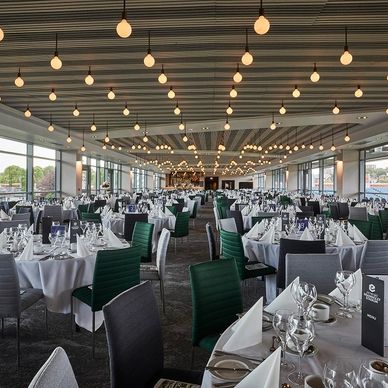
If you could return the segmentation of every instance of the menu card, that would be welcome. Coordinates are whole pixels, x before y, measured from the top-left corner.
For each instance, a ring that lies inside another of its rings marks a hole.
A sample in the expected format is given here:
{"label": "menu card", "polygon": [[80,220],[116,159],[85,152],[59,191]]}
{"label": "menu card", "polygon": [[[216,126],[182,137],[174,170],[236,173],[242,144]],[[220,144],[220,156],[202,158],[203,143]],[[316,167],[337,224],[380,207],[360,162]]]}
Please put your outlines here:
{"label": "menu card", "polygon": [[362,300],[362,321],[361,344],[384,358],[384,346],[388,344],[388,318],[387,320],[388,310],[384,305],[385,301],[388,301],[388,276],[372,275],[374,276],[363,275]]}
{"label": "menu card", "polygon": [[70,231],[69,236],[70,234],[70,243],[76,243],[77,241],[77,235],[79,235],[81,234],[80,223],[79,225],[79,220],[71,220],[69,224]]}
{"label": "menu card", "polygon": [[281,215],[281,219],[282,231],[286,231],[286,226],[290,225],[289,224],[289,213],[287,212],[283,212]]}

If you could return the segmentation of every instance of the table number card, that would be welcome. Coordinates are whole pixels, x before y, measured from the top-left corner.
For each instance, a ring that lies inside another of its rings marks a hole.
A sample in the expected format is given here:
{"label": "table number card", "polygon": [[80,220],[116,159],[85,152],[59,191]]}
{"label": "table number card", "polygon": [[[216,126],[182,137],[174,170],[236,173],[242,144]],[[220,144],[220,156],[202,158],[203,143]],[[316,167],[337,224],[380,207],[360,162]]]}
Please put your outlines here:
{"label": "table number card", "polygon": [[284,211],[281,215],[281,219],[282,231],[286,231],[286,225],[288,228],[289,222],[289,213],[285,212]]}
{"label": "table number card", "polygon": [[81,234],[80,223],[79,225],[79,220],[71,220],[69,224],[70,230],[70,243],[76,243],[77,241],[77,235],[79,235]]}
{"label": "table number card", "polygon": [[128,204],[127,207],[127,212],[130,213],[135,213],[137,209],[135,204]]}
{"label": "table number card", "polygon": [[317,214],[316,218],[317,222],[317,225],[322,227],[322,232],[319,237],[320,239],[324,239],[325,237],[326,218],[326,215],[322,214]]}
{"label": "table number card", "polygon": [[304,231],[308,226],[308,221],[309,223],[308,219],[297,219],[297,221],[298,227],[300,231]]}
{"label": "table number card", "polygon": [[388,321],[386,318],[388,308],[384,308],[384,304],[388,299],[387,295],[388,291],[388,276],[381,276],[375,275],[371,276],[363,275],[362,298],[362,319],[361,344],[379,355],[384,357],[384,346],[387,345],[388,339],[388,329],[387,331]]}

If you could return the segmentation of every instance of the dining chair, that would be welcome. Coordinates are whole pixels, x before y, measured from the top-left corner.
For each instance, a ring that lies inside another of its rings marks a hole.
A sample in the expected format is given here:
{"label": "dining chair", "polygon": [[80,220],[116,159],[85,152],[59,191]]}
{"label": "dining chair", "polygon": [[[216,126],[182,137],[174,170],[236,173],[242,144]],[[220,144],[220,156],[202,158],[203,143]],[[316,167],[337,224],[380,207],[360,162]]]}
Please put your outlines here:
{"label": "dining chair", "polygon": [[166,207],[172,214],[176,216],[177,215],[177,211],[176,206],[172,205],[170,206],[166,206]]}
{"label": "dining chair", "polygon": [[164,368],[164,354],[161,322],[155,297],[150,282],[145,282],[131,288],[117,296],[104,306],[103,309],[108,346],[111,383],[111,388],[121,388],[130,386],[138,388],[146,388],[153,387],[159,381],[165,379],[196,384],[201,384],[203,374],[199,372]]}
{"label": "dining chair", "polygon": [[285,288],[285,258],[287,253],[296,253],[300,254],[307,253],[326,253],[324,240],[318,240],[312,241],[300,240],[288,239],[280,238],[279,256],[277,274],[277,287],[283,289]]}
{"label": "dining chair", "polygon": [[348,222],[353,225],[355,225],[368,240],[370,239],[372,223],[369,221],[358,220],[348,219]]}
{"label": "dining chair", "polygon": [[238,231],[236,223],[234,218],[225,218],[219,220],[220,230],[228,231],[229,232],[238,233]]}
{"label": "dining chair", "polygon": [[78,384],[68,357],[65,351],[62,347],[56,347],[52,353],[33,378],[28,387],[29,388],[78,388]]}
{"label": "dining chair", "polygon": [[170,238],[170,231],[164,228],[163,228],[159,239],[158,244],[156,256],[156,265],[145,264],[141,264],[140,269],[140,279],[142,280],[159,281],[160,285],[160,291],[162,306],[163,313],[165,314],[165,290],[164,285],[166,277],[165,278],[166,256]]}
{"label": "dining chair", "polygon": [[236,264],[235,260],[216,260],[189,266],[189,270],[192,295],[192,362],[194,357],[194,348],[199,347],[211,352],[219,338],[220,334],[236,320],[236,314],[242,313],[243,307],[239,273]]}
{"label": "dining chair", "polygon": [[308,201],[307,205],[312,207],[313,208],[314,216],[316,216],[316,215],[321,213],[320,210],[320,205],[319,201]]}
{"label": "dining chair", "polygon": [[[20,329],[21,313],[44,297],[41,289],[28,288],[26,289],[20,289],[18,273],[14,257],[10,254],[0,254],[0,314],[2,325],[2,336],[4,336],[4,326],[6,318],[16,318],[17,363],[20,367]],[[47,307],[45,312],[46,332],[47,330]]]}
{"label": "dining chair", "polygon": [[231,211],[233,210],[227,210],[227,214],[228,218],[234,218],[238,233],[239,233],[242,235],[245,233],[244,226],[243,218],[241,212],[242,211],[237,210]]}
{"label": "dining chair", "polygon": [[293,254],[287,253],[285,262],[286,274],[285,287],[286,287],[293,282],[295,278],[299,276],[300,281],[304,281],[315,285],[318,293],[329,294],[334,288],[336,272],[342,270],[342,265],[341,260],[338,254]]}
{"label": "dining chair", "polygon": [[332,203],[330,204],[329,205],[329,211],[330,217],[334,219],[335,220],[339,220],[340,218],[339,209],[338,207],[338,203]]}
{"label": "dining chair", "polygon": [[146,222],[141,222],[137,221],[135,224],[132,237],[132,245],[141,247],[141,262],[152,262],[152,240],[154,225]]}
{"label": "dining chair", "polygon": [[387,236],[388,230],[388,209],[382,209],[384,210],[379,210],[379,215],[381,222],[383,230],[383,231]]}
{"label": "dining chair", "polygon": [[12,227],[18,227],[18,226],[20,223],[21,222],[17,220],[14,220],[10,221],[0,221],[0,232],[1,234],[4,230],[4,229]]}
{"label": "dining chair", "polygon": [[88,213],[89,211],[89,204],[79,204],[77,208],[77,211],[78,219],[81,219],[81,214],[84,213]]}
{"label": "dining chair", "polygon": [[344,220],[348,219],[349,217],[349,206],[347,202],[339,202],[338,205],[339,215],[339,219]]}
{"label": "dining chair", "polygon": [[368,219],[371,224],[371,228],[370,237],[371,240],[382,240],[383,238],[383,229],[381,221],[379,216],[368,214]]}
{"label": "dining chair", "polygon": [[190,215],[190,219],[194,220],[193,221],[193,227],[195,227],[195,219],[197,218],[198,202],[196,201],[194,201],[193,206],[192,213]]}
{"label": "dining chair", "polygon": [[43,216],[46,217],[52,217],[53,221],[58,221],[61,225],[63,221],[63,209],[61,205],[45,205],[43,209]]}
{"label": "dining chair", "polygon": [[219,229],[219,219],[220,219],[217,207],[213,207],[213,209],[214,216],[216,227],[216,231],[220,230]]}
{"label": "dining chair", "polygon": [[28,224],[29,227],[30,225],[30,213],[20,213],[18,214],[13,214],[11,218],[12,221],[19,221],[20,224],[20,220],[21,221]]}
{"label": "dining chair", "polygon": [[296,218],[301,219],[309,218],[310,217],[314,217],[314,212],[312,211],[307,211],[305,212],[296,212]]}
{"label": "dining chair", "polygon": [[80,220],[86,221],[90,222],[101,223],[101,214],[97,213],[85,213],[83,212],[82,211]]}
{"label": "dining chair", "polygon": [[360,267],[363,274],[388,275],[388,240],[368,240],[360,262]]}
{"label": "dining chair", "polygon": [[263,215],[257,216],[252,216],[251,219],[251,223],[252,227],[258,223],[260,223],[263,219],[267,219],[269,220],[273,218],[273,216],[268,214],[264,216]]}
{"label": "dining chair", "polygon": [[178,212],[176,216],[175,226],[173,230],[171,230],[171,235],[174,239],[174,244],[175,254],[176,252],[176,242],[178,238],[182,238],[190,236],[189,235],[189,221],[190,213],[188,212]]}
{"label": "dining chair", "polygon": [[71,296],[71,333],[73,330],[73,314],[74,308],[73,304],[74,298],[89,306],[92,312],[92,356],[95,357],[95,312],[102,310],[103,305],[108,302],[120,293],[132,287],[140,282],[140,265],[141,247],[131,247],[129,248],[110,250],[98,250],[95,265],[92,285],[85,286],[74,289]]}
{"label": "dining chair", "polygon": [[349,209],[349,214],[348,218],[354,220],[368,221],[368,217],[367,208],[365,207],[352,207],[350,208]]}
{"label": "dining chair", "polygon": [[16,214],[29,214],[30,221],[30,225],[34,223],[34,217],[33,210],[31,205],[16,205]]}
{"label": "dining chair", "polygon": [[299,206],[299,208],[301,211],[302,212],[313,212],[313,207],[311,206]]}
{"label": "dining chair", "polygon": [[209,222],[206,225],[206,230],[208,242],[209,252],[209,257],[210,261],[216,260],[219,259],[219,255],[217,254],[216,241],[212,228]]}
{"label": "dining chair", "polygon": [[124,237],[126,241],[132,241],[133,232],[136,222],[140,222],[147,223],[148,221],[148,214],[144,213],[125,213],[124,217]]}

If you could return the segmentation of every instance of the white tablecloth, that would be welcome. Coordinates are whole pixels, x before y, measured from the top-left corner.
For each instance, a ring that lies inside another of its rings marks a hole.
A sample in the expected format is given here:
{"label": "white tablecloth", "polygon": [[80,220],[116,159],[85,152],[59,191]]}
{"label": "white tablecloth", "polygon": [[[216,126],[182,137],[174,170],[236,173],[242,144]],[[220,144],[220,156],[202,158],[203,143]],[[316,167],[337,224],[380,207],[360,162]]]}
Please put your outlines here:
{"label": "white tablecloth", "polygon": [[[242,240],[244,251],[246,257],[253,261],[260,261],[277,269],[278,267],[280,244],[272,244],[250,239],[244,236],[243,235]],[[343,270],[355,270],[359,268],[361,258],[364,250],[365,244],[358,245],[350,246],[352,245],[338,247],[326,246],[326,253],[338,253],[342,261]],[[269,304],[276,296],[276,275],[266,276],[266,299]]]}
{"label": "white tablecloth", "polygon": [[[357,372],[362,361],[371,358],[382,358],[371,351],[361,346],[361,313],[354,313],[354,319],[345,319],[337,318],[337,322],[332,326],[319,324],[315,324],[316,334],[313,344],[317,347],[318,351],[316,355],[312,356],[304,357],[302,361],[302,371],[308,374],[318,374],[322,375],[324,366],[326,362],[332,359],[341,359],[350,362]],[[240,354],[257,358],[262,356],[266,357],[270,354],[269,349],[272,343],[273,330],[263,332],[263,340],[261,344],[257,344],[238,352]],[[229,327],[222,335],[214,348],[220,350],[233,333]],[[212,377],[209,371],[205,371],[202,384],[202,388],[212,388]],[[298,357],[290,354],[286,353],[286,360],[298,365]],[[280,380],[280,384],[288,382],[287,376],[290,372],[284,373],[283,374],[281,369]],[[337,310],[337,305],[331,306],[331,314]],[[385,349],[385,356],[388,357],[388,346]]]}

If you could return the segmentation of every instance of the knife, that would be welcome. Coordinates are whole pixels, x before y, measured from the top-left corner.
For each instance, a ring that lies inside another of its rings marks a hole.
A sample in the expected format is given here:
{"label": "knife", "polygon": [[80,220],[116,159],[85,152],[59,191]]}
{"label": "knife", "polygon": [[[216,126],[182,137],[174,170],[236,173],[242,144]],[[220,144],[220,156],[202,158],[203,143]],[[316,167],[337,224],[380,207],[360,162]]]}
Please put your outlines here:
{"label": "knife", "polygon": [[224,367],[206,366],[205,370],[216,371],[234,371],[251,372],[252,370],[253,369],[243,368],[236,368]]}

